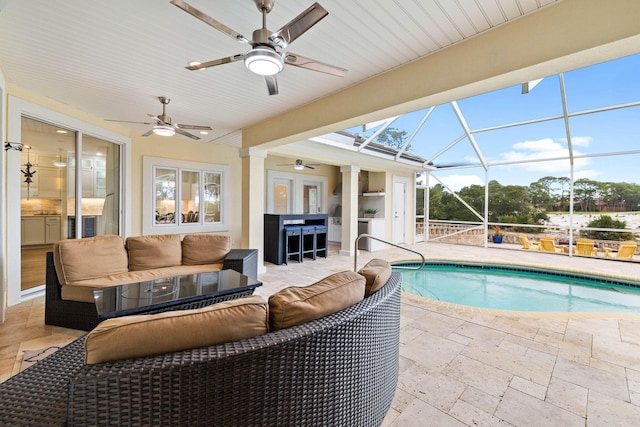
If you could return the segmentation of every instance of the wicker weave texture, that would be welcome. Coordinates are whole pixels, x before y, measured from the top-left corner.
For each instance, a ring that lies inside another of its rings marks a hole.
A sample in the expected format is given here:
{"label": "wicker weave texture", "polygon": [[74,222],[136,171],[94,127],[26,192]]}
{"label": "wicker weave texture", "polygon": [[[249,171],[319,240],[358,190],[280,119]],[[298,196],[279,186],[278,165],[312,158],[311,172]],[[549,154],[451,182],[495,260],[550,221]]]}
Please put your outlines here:
{"label": "wicker weave texture", "polygon": [[67,425],[222,426],[379,426],[387,413],[395,392],[399,370],[400,273],[393,273],[387,284],[380,290],[360,303],[332,315],[299,326],[236,342],[151,357],[93,365],[83,365],[83,337],[77,340],[37,364],[0,385],[0,425],[63,425],[66,417]]}
{"label": "wicker weave texture", "polygon": [[260,426],[379,426],[392,401],[398,379],[400,310],[400,274],[394,273],[388,283],[379,291],[362,302],[340,312],[303,325],[232,343],[154,357],[84,367],[72,381],[69,403],[69,419],[72,425],[173,425]]}

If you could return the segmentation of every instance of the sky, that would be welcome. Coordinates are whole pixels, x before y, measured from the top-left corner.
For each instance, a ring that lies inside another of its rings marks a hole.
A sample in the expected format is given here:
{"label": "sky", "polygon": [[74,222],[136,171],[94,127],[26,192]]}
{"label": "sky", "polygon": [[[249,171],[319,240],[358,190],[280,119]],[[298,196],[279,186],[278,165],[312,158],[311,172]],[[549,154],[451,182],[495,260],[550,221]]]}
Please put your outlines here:
{"label": "sky", "polygon": [[[569,135],[564,124],[560,75],[552,75],[544,78],[526,94],[522,94],[522,87],[518,85],[456,101],[462,118],[469,128],[483,158],[490,164],[517,162],[528,162],[490,167],[487,180],[496,180],[505,185],[528,185],[545,176],[570,177],[570,171],[568,139],[571,139],[574,158],[574,179],[586,178],[598,181],[640,183],[640,173],[635,172],[640,162],[640,105],[589,114],[579,114],[569,118]],[[640,102],[640,53],[611,61],[563,73],[567,110],[570,115],[601,108]],[[437,105],[411,143],[411,152],[433,162],[437,166],[479,164],[478,156],[451,104]],[[486,177],[481,167],[440,170],[432,173],[454,191],[471,184],[483,185]],[[412,134],[429,108],[400,116],[389,126]],[[553,117],[556,119],[491,130],[487,128]],[[365,132],[360,128],[352,128],[348,131],[370,136],[379,126]],[[443,153],[439,152],[449,145],[453,146]],[[627,155],[609,155],[623,152]],[[431,186],[439,181],[431,180]]]}

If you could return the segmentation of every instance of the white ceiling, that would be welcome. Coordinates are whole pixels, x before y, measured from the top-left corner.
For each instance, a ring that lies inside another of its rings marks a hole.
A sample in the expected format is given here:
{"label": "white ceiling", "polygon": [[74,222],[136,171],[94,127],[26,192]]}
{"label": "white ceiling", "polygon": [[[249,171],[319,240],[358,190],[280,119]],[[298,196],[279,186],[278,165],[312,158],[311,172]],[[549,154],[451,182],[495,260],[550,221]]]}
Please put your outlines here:
{"label": "white ceiling", "polygon": [[[278,76],[280,95],[269,96],[263,79],[249,72],[240,61],[201,71],[189,71],[184,68],[189,60],[206,61],[246,52],[248,48],[170,4],[168,0],[0,0],[0,66],[8,83],[50,98],[97,117],[134,121],[149,121],[147,113],[159,114],[163,111],[157,96],[172,98],[166,112],[175,123],[212,126],[214,130],[203,141],[238,145],[242,128],[340,90],[552,4],[557,0],[318,0],[330,14],[291,44],[288,51],[348,69],[346,77],[342,78],[288,66]],[[248,38],[261,24],[261,16],[252,0],[186,0],[192,5]],[[267,27],[274,32],[312,4],[313,0],[279,0],[267,18]],[[142,134],[150,126],[124,124]]]}

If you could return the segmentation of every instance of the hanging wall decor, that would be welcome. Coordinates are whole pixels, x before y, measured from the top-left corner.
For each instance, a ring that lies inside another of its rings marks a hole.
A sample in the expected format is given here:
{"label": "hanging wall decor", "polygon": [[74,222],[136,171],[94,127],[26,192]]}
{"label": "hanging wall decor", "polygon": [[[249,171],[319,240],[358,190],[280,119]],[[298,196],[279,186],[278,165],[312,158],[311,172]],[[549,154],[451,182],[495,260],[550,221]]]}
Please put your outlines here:
{"label": "hanging wall decor", "polygon": [[25,170],[21,170],[25,177],[25,181],[24,181],[27,185],[27,200],[29,200],[30,196],[30,185],[33,181],[33,177],[37,171],[30,169],[34,166],[30,163],[30,149],[31,147],[26,146],[27,150],[28,161],[25,165]]}

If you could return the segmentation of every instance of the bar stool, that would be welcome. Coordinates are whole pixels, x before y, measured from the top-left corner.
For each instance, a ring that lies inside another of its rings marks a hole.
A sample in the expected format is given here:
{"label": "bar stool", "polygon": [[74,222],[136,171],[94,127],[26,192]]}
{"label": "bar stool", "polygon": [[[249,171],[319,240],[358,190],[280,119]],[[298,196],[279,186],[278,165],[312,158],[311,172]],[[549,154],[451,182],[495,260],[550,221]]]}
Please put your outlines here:
{"label": "bar stool", "polygon": [[315,225],[316,235],[316,255],[326,258],[328,254],[328,245],[327,241],[328,229],[328,225]]}
{"label": "bar stool", "polygon": [[302,231],[301,226],[288,225],[284,227],[284,250],[285,248],[284,264],[287,265],[290,257],[296,257],[297,262],[302,262]]}
{"label": "bar stool", "polygon": [[302,237],[302,258],[307,255],[314,260],[316,259],[316,225],[301,225]]}

